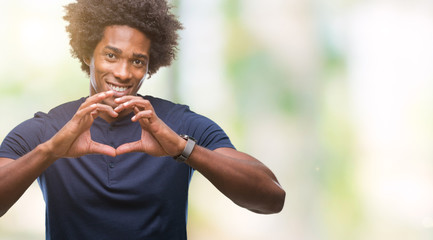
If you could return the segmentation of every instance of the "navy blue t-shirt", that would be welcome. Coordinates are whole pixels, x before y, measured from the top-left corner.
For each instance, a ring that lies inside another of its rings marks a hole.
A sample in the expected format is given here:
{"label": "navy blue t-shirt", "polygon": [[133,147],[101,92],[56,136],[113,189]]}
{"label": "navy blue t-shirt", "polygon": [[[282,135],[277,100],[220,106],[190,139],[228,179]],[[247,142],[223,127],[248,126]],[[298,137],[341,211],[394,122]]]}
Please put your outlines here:
{"label": "navy blue t-shirt", "polygon": [[[179,163],[170,157],[153,157],[144,153],[129,153],[114,157],[96,154],[83,156],[78,158],[62,158],[53,163],[38,179],[46,205],[46,239],[60,240],[93,239],[103,240],[134,239],[186,239],[186,227],[188,187],[194,169],[183,163]],[[38,145],[48,140],[70,120],[85,99],[81,99],[61,105],[53,109],[47,114],[38,111],[33,118],[22,123],[9,133],[0,147],[0,157],[17,159],[33,149]],[[162,99],[146,96],[154,108],[157,115],[178,134],[186,134],[197,139],[197,144],[212,150],[223,147],[234,148],[229,139],[219,126],[207,118],[193,112],[186,106],[173,103]],[[130,120],[133,113],[111,124],[98,117],[90,129],[93,140],[117,148],[120,144],[140,140],[141,129],[139,124]]]}

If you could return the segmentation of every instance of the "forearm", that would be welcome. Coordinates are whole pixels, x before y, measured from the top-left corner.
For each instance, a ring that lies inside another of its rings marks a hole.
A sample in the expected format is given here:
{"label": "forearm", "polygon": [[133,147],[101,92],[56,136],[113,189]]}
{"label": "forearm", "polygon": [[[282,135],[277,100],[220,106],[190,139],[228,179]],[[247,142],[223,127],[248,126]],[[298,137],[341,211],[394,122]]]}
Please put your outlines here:
{"label": "forearm", "polygon": [[3,216],[10,208],[22,195],[40,174],[50,165],[56,160],[50,157],[47,144],[41,144],[33,150],[20,158],[16,160],[6,159],[1,159],[0,174],[0,216]]}
{"label": "forearm", "polygon": [[254,212],[267,214],[280,212],[284,204],[285,192],[281,187],[273,174],[267,167],[257,160],[248,155],[238,152],[233,149],[219,149],[215,151],[208,150],[202,147],[196,146],[190,157],[186,163],[201,173],[218,189],[235,203]]}

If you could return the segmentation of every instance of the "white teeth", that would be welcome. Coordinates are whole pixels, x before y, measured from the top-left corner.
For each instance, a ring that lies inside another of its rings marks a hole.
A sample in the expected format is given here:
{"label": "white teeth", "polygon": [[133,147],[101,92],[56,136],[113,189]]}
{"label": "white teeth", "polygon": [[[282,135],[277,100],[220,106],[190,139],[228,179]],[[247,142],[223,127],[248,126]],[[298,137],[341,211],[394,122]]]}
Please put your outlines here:
{"label": "white teeth", "polygon": [[110,84],[109,83],[109,87],[113,90],[118,92],[122,92],[127,90],[129,88],[127,87],[121,87]]}

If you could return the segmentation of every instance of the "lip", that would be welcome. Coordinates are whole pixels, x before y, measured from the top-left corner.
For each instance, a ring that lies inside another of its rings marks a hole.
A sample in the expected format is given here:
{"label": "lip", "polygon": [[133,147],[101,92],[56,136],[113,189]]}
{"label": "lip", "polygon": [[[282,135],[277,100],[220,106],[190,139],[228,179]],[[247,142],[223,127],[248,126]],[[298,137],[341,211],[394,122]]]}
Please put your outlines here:
{"label": "lip", "polygon": [[119,97],[124,96],[129,94],[132,88],[131,86],[127,85],[122,85],[109,82],[107,82],[108,89],[114,91],[114,97]]}

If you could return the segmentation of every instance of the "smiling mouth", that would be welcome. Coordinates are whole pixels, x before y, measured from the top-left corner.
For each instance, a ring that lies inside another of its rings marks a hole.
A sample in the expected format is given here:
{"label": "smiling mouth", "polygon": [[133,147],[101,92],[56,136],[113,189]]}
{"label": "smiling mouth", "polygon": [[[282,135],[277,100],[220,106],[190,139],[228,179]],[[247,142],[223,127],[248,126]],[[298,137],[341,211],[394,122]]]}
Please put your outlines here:
{"label": "smiling mouth", "polygon": [[108,83],[108,85],[110,89],[115,91],[118,92],[122,92],[126,91],[129,87],[123,87],[114,85],[110,83]]}

